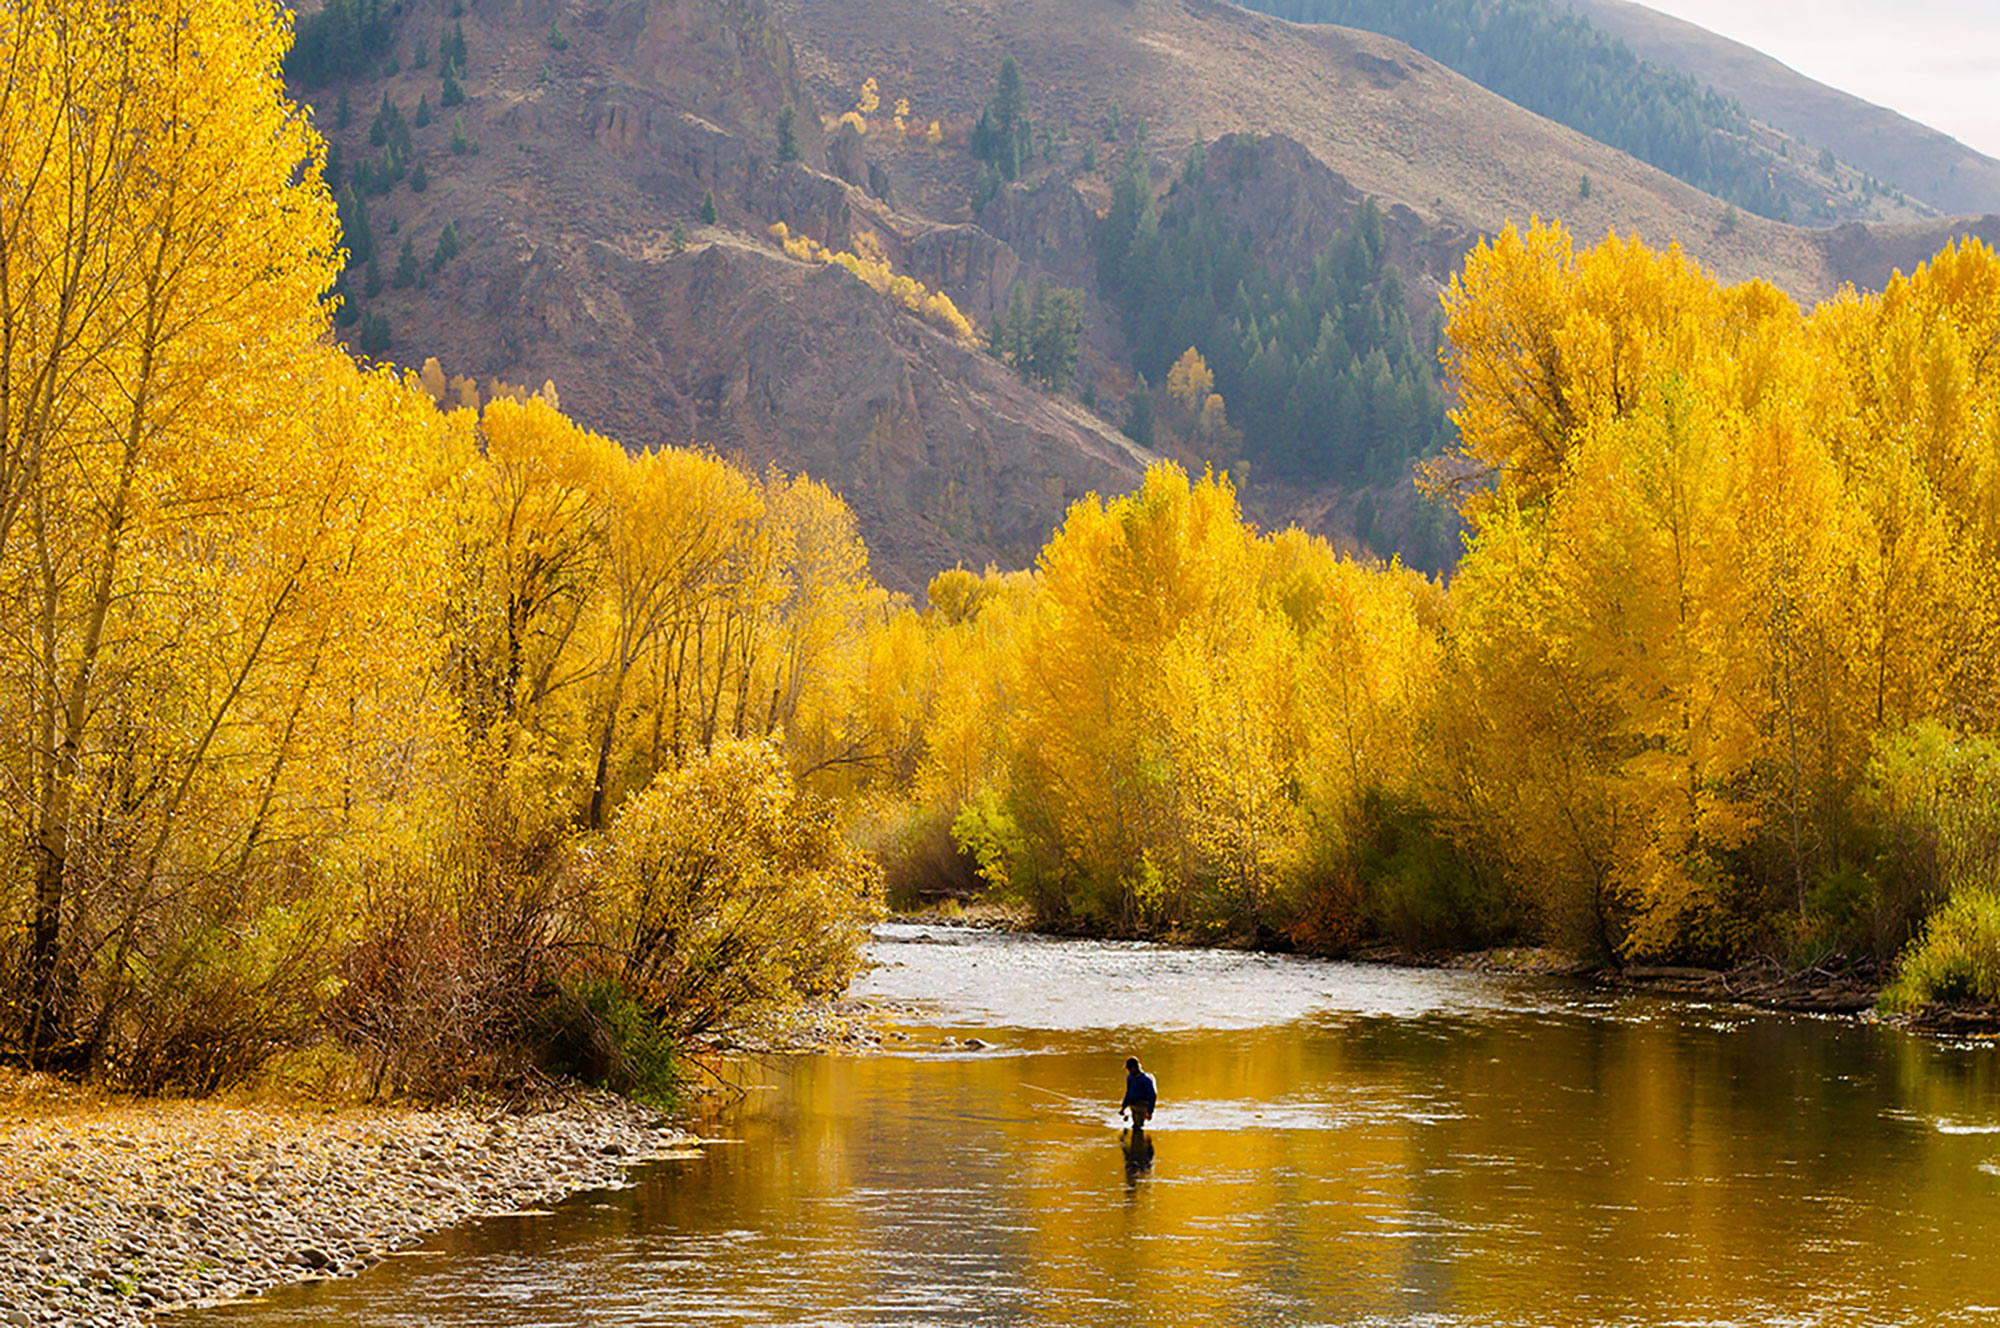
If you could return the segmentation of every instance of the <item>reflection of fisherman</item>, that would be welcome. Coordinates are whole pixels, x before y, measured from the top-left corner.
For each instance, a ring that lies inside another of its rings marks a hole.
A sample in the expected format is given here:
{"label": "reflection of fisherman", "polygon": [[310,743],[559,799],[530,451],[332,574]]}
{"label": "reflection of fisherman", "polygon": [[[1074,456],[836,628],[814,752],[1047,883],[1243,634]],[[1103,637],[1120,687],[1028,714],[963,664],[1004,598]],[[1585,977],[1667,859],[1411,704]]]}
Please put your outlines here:
{"label": "reflection of fisherman", "polygon": [[1121,1133],[1121,1147],[1123,1151],[1128,1183],[1134,1181],[1142,1174],[1149,1171],[1153,1164],[1155,1149],[1153,1138],[1135,1125],[1132,1130]]}
{"label": "reflection of fisherman", "polygon": [[1121,1117],[1130,1112],[1135,1136],[1139,1134],[1154,1112],[1157,1100],[1157,1088],[1153,1076],[1143,1071],[1137,1058],[1133,1057],[1126,1060],[1127,1078],[1124,1096],[1120,1108]]}

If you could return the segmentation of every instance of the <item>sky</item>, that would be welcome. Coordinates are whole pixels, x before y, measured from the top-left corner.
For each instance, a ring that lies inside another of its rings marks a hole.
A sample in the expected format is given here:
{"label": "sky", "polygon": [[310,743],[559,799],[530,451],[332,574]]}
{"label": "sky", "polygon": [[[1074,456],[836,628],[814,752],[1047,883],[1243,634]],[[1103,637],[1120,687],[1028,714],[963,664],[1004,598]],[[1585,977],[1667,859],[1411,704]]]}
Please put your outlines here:
{"label": "sky", "polygon": [[1941,130],[1988,156],[2000,158],[2000,0],[1639,0],[1651,7],[1755,48],[1810,77]]}

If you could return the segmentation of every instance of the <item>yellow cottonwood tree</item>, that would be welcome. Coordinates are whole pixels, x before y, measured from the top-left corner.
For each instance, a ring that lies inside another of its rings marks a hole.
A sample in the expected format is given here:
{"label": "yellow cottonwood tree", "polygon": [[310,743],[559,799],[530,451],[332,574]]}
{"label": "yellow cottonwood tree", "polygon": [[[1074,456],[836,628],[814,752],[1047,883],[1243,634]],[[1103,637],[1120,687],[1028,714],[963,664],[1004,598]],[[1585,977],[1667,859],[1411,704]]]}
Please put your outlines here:
{"label": "yellow cottonwood tree", "polygon": [[[314,553],[275,552],[265,514],[306,510],[333,520],[281,458],[314,446],[306,403],[325,364],[314,344],[325,326],[317,298],[338,270],[333,208],[317,178],[322,145],[283,93],[278,70],[289,28],[273,3],[169,3],[133,12],[55,0],[8,7],[0,34],[13,74],[0,92],[4,249],[0,525],[10,617],[27,627],[20,669],[25,704],[8,759],[28,793],[20,842],[31,844],[33,890],[26,1039],[32,1058],[91,1056],[109,1034],[110,1006],[80,1025],[81,966],[102,956],[71,920],[100,916],[88,896],[104,887],[133,918],[172,858],[179,825],[286,617],[300,601]],[[224,671],[190,716],[148,733],[174,736],[147,788],[153,822],[121,851],[115,882],[81,840],[116,785],[103,783],[121,753],[152,750],[116,724],[114,697],[137,679],[130,666],[199,628],[172,608],[202,603],[220,566],[241,568],[230,584],[248,594],[234,643],[209,638],[210,661]]]}
{"label": "yellow cottonwood tree", "polygon": [[1579,431],[1632,410],[1657,375],[1702,353],[1709,337],[1730,332],[1726,311],[1711,280],[1675,246],[1656,255],[1635,238],[1615,236],[1578,255],[1565,228],[1536,218],[1524,233],[1512,225],[1474,249],[1444,297],[1452,347],[1448,365],[1461,402],[1453,414],[1467,455],[1488,471],[1501,472],[1522,496],[1538,496],[1560,481],[1564,462]]}
{"label": "yellow cottonwood tree", "polygon": [[1190,346],[1170,367],[1166,382],[1169,395],[1191,414],[1199,414],[1212,391],[1214,376],[1204,359],[1194,347]]}
{"label": "yellow cottonwood tree", "polygon": [[[1545,916],[1607,954],[1734,953],[1759,905],[1732,902],[1731,862],[1754,835],[1779,846],[1789,871],[1778,902],[1803,912],[1810,883],[1837,850],[1839,810],[1868,753],[1867,728],[1979,703],[1986,636],[1985,573],[1945,494],[1974,495],[1975,380],[1938,305],[1924,311],[1926,276],[1894,282],[1881,298],[1842,297],[1804,320],[1786,298],[1759,284],[1724,290],[1672,250],[1659,255],[1619,238],[1577,255],[1560,228],[1537,225],[1478,251],[1449,300],[1466,451],[1500,475],[1492,495],[1468,504],[1476,539],[1454,588],[1459,686],[1470,687],[1482,729],[1462,747],[1466,825],[1507,823],[1516,879],[1537,883]],[[1979,292],[1991,277],[1956,250],[1947,263],[1954,288]],[[1964,306],[1972,328],[1982,325],[1977,293]]]}

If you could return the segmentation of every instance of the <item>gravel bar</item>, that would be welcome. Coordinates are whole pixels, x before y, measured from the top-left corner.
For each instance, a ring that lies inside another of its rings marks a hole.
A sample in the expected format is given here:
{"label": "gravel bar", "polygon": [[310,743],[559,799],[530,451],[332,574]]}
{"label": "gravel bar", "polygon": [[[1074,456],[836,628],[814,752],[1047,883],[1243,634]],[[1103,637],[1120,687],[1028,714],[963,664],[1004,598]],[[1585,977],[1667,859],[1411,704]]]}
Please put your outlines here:
{"label": "gravel bar", "polygon": [[540,1113],[235,1107],[208,1102],[145,1103],[43,1113],[0,1104],[0,1325],[144,1325],[162,1311],[253,1296],[283,1283],[355,1275],[425,1235],[475,1218],[545,1207],[579,1191],[618,1184],[631,1166],[699,1142],[659,1121],[655,1112],[613,1095],[590,1093]]}

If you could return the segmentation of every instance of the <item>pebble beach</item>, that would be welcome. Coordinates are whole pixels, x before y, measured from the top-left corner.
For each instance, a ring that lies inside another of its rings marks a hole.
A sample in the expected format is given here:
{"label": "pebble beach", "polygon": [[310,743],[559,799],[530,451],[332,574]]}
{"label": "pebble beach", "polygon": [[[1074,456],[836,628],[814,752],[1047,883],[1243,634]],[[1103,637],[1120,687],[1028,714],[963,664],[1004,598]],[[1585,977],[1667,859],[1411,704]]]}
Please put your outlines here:
{"label": "pebble beach", "polygon": [[583,1190],[617,1184],[634,1164],[698,1146],[695,1138],[662,1123],[652,1110],[607,1093],[579,1093],[551,1109],[525,1115],[497,1111],[229,1106],[211,1102],[97,1104],[51,1109],[0,1100],[0,1325],[119,1326],[171,1321],[164,1311],[257,1295],[291,1281],[356,1275],[427,1234],[484,1216],[542,1208]]}

